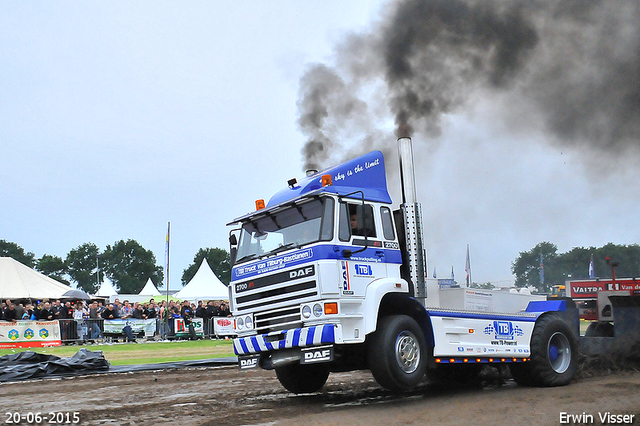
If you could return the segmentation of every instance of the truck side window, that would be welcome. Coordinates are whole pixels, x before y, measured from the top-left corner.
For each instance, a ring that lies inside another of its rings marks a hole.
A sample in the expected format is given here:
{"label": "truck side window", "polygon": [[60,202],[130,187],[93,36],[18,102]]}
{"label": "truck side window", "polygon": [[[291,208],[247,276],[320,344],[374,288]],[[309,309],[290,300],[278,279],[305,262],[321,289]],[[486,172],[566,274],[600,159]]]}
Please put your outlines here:
{"label": "truck side window", "polygon": [[339,208],[339,241],[349,241],[351,237],[351,230],[349,220],[349,212],[348,207],[346,203],[340,203]]}
{"label": "truck side window", "polygon": [[351,231],[352,235],[361,236],[376,237],[376,233],[373,215],[373,209],[371,205],[365,204],[366,205],[358,204],[349,204],[349,214]]}
{"label": "truck side window", "polygon": [[392,214],[389,208],[384,206],[380,208],[382,224],[383,232],[385,240],[395,240],[395,235],[394,228],[392,218]]}
{"label": "truck side window", "polygon": [[334,200],[331,198],[326,198],[324,202],[324,212],[322,216],[321,233],[320,240],[327,241],[332,239],[333,233],[334,204]]}

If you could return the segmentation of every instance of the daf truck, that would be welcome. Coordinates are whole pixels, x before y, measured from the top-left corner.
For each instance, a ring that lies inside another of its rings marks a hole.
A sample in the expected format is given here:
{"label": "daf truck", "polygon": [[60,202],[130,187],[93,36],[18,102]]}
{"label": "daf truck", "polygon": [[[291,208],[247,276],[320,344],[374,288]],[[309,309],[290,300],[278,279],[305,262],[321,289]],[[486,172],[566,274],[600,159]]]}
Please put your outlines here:
{"label": "daf truck", "polygon": [[235,227],[230,233],[232,268],[230,303],[237,336],[232,342],[241,369],[259,368],[274,370],[283,387],[294,393],[316,392],[322,388],[331,372],[368,369],[383,388],[402,391],[414,388],[427,375],[442,378],[475,374],[485,365],[508,365],[515,380],[525,385],[552,386],[569,384],[576,372],[579,334],[577,310],[570,300],[532,300],[518,306],[492,306],[491,310],[466,309],[444,297],[435,280],[426,278],[426,253],[424,241],[421,204],[417,201],[411,139],[399,138],[398,146],[402,201],[395,209],[388,190],[383,153],[375,151],[299,180],[293,179],[267,202],[258,199],[255,210],[230,222]]}

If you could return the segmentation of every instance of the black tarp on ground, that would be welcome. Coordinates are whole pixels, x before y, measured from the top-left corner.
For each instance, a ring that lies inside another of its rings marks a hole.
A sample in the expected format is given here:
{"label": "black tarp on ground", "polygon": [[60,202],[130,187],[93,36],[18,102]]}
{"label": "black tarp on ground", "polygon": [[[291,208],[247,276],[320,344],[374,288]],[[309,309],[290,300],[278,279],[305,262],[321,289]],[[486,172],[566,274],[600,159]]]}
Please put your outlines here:
{"label": "black tarp on ground", "polygon": [[60,377],[101,373],[115,373],[149,371],[193,367],[206,367],[230,365],[237,365],[237,357],[216,358],[201,360],[132,365],[110,366],[101,351],[94,352],[83,348],[72,357],[62,358],[52,355],[47,355],[29,351],[7,355],[0,357],[0,382],[10,382],[30,379]]}
{"label": "black tarp on ground", "polygon": [[101,351],[97,351],[93,352],[86,349],[80,349],[74,356],[66,358],[62,358],[52,355],[39,354],[32,351],[28,351],[15,354],[6,355],[0,358],[0,382],[16,381],[35,378],[81,374],[85,374],[94,371],[104,371],[109,369],[109,364]]}

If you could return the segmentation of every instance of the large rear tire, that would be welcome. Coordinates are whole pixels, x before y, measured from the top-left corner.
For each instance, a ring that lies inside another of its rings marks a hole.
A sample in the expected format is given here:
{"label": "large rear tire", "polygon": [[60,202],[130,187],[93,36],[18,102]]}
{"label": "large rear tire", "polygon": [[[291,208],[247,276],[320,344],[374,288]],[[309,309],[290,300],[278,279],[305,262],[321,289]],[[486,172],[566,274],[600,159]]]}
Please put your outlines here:
{"label": "large rear tire", "polygon": [[592,322],[588,327],[585,332],[585,337],[614,337],[614,325],[608,322]]}
{"label": "large rear tire", "polygon": [[297,394],[315,392],[321,389],[327,381],[329,374],[329,369],[326,363],[318,364],[304,365],[295,363],[275,368],[277,378],[285,389]]}
{"label": "large rear tire", "polygon": [[379,319],[378,329],[371,337],[369,342],[368,359],[369,368],[378,384],[390,390],[399,391],[412,389],[421,381],[425,373],[427,364],[427,347],[424,335],[419,326],[413,318],[403,315],[393,315]]}
{"label": "large rear tire", "polygon": [[576,374],[578,361],[578,351],[577,338],[565,320],[558,315],[553,313],[545,315],[539,319],[534,329],[530,344],[531,354],[530,362],[511,364],[511,370],[512,376],[517,383],[526,386],[561,386],[569,384]]}

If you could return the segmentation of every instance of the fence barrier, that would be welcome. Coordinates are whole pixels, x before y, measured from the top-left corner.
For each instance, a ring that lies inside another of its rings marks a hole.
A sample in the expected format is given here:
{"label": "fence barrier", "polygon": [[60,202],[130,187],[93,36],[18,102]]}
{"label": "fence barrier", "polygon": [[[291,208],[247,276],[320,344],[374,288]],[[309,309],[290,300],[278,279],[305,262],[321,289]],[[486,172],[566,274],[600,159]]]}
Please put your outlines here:
{"label": "fence barrier", "polygon": [[[106,320],[100,319],[87,319],[80,321],[73,319],[58,319],[62,344],[77,344],[87,342],[125,340],[126,335],[122,330],[125,324],[130,324],[135,338],[145,338],[149,340],[172,340],[190,337],[189,330],[189,324],[186,324],[183,318],[171,318],[168,323],[159,318],[155,318],[155,324],[142,330],[134,326],[137,321],[144,322],[144,320],[118,320]],[[201,318],[196,317],[191,321],[197,338],[222,339],[233,336],[233,322],[231,318],[223,317]]]}

